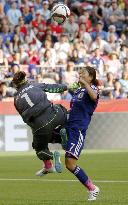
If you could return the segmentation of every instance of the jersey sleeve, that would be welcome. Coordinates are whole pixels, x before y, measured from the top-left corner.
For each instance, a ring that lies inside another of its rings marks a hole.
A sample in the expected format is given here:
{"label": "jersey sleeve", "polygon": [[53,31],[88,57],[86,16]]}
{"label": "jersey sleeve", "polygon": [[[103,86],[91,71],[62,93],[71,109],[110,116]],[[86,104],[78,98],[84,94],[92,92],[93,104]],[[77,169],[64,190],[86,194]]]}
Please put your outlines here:
{"label": "jersey sleeve", "polygon": [[67,85],[61,84],[49,84],[41,83],[43,84],[38,84],[38,85],[43,91],[51,93],[59,93],[63,92],[67,90]]}

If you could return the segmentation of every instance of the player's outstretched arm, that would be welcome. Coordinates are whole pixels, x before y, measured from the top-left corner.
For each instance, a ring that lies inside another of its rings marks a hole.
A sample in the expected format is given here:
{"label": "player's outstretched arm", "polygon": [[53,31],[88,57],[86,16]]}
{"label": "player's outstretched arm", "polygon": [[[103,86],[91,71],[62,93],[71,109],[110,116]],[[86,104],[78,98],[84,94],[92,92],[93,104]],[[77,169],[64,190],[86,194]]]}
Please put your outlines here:
{"label": "player's outstretched arm", "polygon": [[61,93],[67,90],[68,89],[67,85],[63,84],[47,84],[43,83],[45,84],[40,84],[40,88],[41,87],[43,91],[51,93]]}

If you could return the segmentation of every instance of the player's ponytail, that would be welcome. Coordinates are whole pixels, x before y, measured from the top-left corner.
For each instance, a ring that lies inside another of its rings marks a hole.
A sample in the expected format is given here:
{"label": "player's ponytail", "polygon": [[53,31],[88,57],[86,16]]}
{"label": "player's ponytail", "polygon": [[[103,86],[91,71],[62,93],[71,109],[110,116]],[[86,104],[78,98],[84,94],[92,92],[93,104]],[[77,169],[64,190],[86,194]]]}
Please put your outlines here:
{"label": "player's ponytail", "polygon": [[14,75],[12,82],[17,89],[19,89],[22,85],[26,83],[27,81],[25,77],[26,77],[26,73],[23,71],[18,71],[20,72],[16,72]]}

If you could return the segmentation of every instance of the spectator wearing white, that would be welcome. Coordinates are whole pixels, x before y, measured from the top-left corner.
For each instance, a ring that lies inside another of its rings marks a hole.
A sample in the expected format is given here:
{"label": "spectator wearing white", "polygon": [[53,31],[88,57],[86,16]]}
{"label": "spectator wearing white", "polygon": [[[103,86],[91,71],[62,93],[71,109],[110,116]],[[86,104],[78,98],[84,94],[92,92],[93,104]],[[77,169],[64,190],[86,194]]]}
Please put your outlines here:
{"label": "spectator wearing white", "polygon": [[102,39],[102,38],[98,33],[94,42],[93,40],[91,47],[90,45],[90,51],[91,51],[98,47],[99,48],[102,55],[107,52],[107,54],[110,50],[110,47],[108,42]]}
{"label": "spectator wearing white", "polygon": [[68,20],[65,22],[64,26],[65,34],[66,32],[69,36],[69,40],[72,41],[77,37],[79,29],[78,23],[76,23],[76,21],[75,16],[72,12],[71,15],[70,15]]}
{"label": "spectator wearing white", "polygon": [[108,40],[109,42],[109,38],[111,34],[114,34],[116,38],[116,41],[118,39],[118,35],[116,31],[116,26],[114,25],[110,25],[108,28]]}
{"label": "spectator wearing white", "polygon": [[116,82],[115,80],[114,87],[114,91],[113,89],[112,93],[114,99],[120,99],[128,97],[127,96],[125,92],[123,90],[121,83],[117,80]]}
{"label": "spectator wearing white", "polygon": [[54,44],[54,48],[56,51],[57,57],[57,61],[62,60],[60,59],[64,59],[67,60],[70,49],[70,44],[68,38],[68,36],[64,34],[62,34],[59,39],[59,41]]}
{"label": "spectator wearing white", "polygon": [[124,60],[124,59],[128,58],[128,42],[127,41],[123,41],[125,42],[122,42],[121,47],[121,49],[119,53],[119,58],[122,64]]}
{"label": "spectator wearing white", "polygon": [[78,57],[81,58],[86,58],[87,56],[87,51],[86,53],[87,48],[83,41],[80,41],[79,38],[75,40],[73,46],[73,50],[76,49],[78,53]]}
{"label": "spectator wearing white", "polygon": [[43,57],[46,50],[49,49],[51,53],[51,58],[54,59],[54,63],[56,64],[57,62],[57,58],[55,49],[52,47],[52,42],[49,40],[45,40],[44,45],[44,47],[41,47],[41,49],[39,51],[40,62],[41,62]]}
{"label": "spectator wearing white", "polygon": [[121,65],[118,54],[116,51],[112,51],[109,55],[109,60],[107,62],[108,68],[108,72],[112,72],[113,73],[115,78],[120,78],[121,76]]}
{"label": "spectator wearing white", "polygon": [[86,32],[86,24],[82,23],[79,25],[79,29],[78,36],[81,41],[83,41],[86,47],[90,46],[90,45],[92,41],[92,40],[91,36],[89,32]]}
{"label": "spectator wearing white", "polygon": [[121,83],[123,90],[127,95],[128,97],[128,71],[124,70],[126,71],[123,71],[121,79],[119,79],[120,84]]}
{"label": "spectator wearing white", "polygon": [[96,47],[93,51],[93,55],[91,56],[89,61],[93,67],[94,66],[96,69],[97,70],[98,70],[99,75],[102,80],[104,77],[105,72],[104,74],[104,67],[105,69],[104,65],[104,61],[101,55],[101,52],[99,47]]}
{"label": "spectator wearing white", "polygon": [[17,8],[17,6],[16,2],[12,2],[11,7],[8,11],[7,14],[8,19],[10,23],[14,26],[18,25],[19,23],[19,19],[22,15],[21,11],[19,11],[21,10]]}
{"label": "spectator wearing white", "polygon": [[25,50],[23,46],[24,45],[19,45],[20,61],[20,63],[23,64],[28,64],[29,63],[28,56],[29,58],[28,54]]}
{"label": "spectator wearing white", "polygon": [[46,49],[44,53],[44,54],[43,58],[40,59],[40,63],[42,67],[46,67],[48,72],[52,71],[55,67],[56,63],[56,59],[53,58],[51,52],[51,50],[50,49]]}
{"label": "spectator wearing white", "polygon": [[74,62],[70,61],[69,61],[67,65],[67,70],[65,70],[62,74],[62,83],[67,83],[65,84],[70,85],[76,82],[78,82],[79,76],[78,72],[74,69],[75,67],[75,66]]}
{"label": "spectator wearing white", "polygon": [[43,4],[41,9],[36,10],[43,16],[46,21],[49,19],[50,19],[50,10],[48,9],[49,7],[49,2],[47,1],[43,1],[43,3],[41,4]]}
{"label": "spectator wearing white", "polygon": [[30,39],[30,35],[26,35],[24,38],[24,42],[22,43],[23,47],[26,52],[29,52],[29,45],[31,44],[32,40]]}
{"label": "spectator wearing white", "polygon": [[109,53],[113,51],[113,50],[118,52],[120,48],[120,45],[118,41],[117,42],[117,38],[115,34],[116,33],[111,33],[109,36],[108,42],[109,44],[110,49]]}
{"label": "spectator wearing white", "polygon": [[109,72],[106,74],[106,80],[104,82],[104,88],[102,90],[102,94],[105,99],[107,98],[108,99],[112,99],[113,97],[112,92],[114,89],[114,77],[113,73]]}
{"label": "spectator wearing white", "polygon": [[8,70],[8,61],[6,57],[5,58],[4,53],[2,49],[0,49],[0,72],[5,72],[5,74]]}

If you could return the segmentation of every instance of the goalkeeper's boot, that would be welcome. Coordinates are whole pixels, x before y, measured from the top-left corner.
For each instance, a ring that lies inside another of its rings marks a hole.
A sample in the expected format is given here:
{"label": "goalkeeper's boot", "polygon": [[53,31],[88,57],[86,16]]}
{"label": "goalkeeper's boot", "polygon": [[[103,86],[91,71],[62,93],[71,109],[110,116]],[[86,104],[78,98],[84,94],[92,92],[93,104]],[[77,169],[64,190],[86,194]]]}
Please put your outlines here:
{"label": "goalkeeper's boot", "polygon": [[60,155],[61,154],[57,151],[54,152],[55,168],[56,172],[61,173],[63,170],[63,166],[61,162]]}
{"label": "goalkeeper's boot", "polygon": [[49,173],[55,173],[56,171],[54,167],[52,167],[48,169],[47,170],[44,166],[44,168],[36,172],[36,176],[41,176],[39,177],[44,176]]}
{"label": "goalkeeper's boot", "polygon": [[95,190],[91,191],[89,191],[88,201],[95,201],[96,200],[98,195],[99,195],[100,191],[99,186],[98,188],[96,185]]}
{"label": "goalkeeper's boot", "polygon": [[64,129],[63,127],[60,131],[61,141],[61,145],[64,150],[66,150],[67,142],[68,138],[67,135],[65,127]]}

